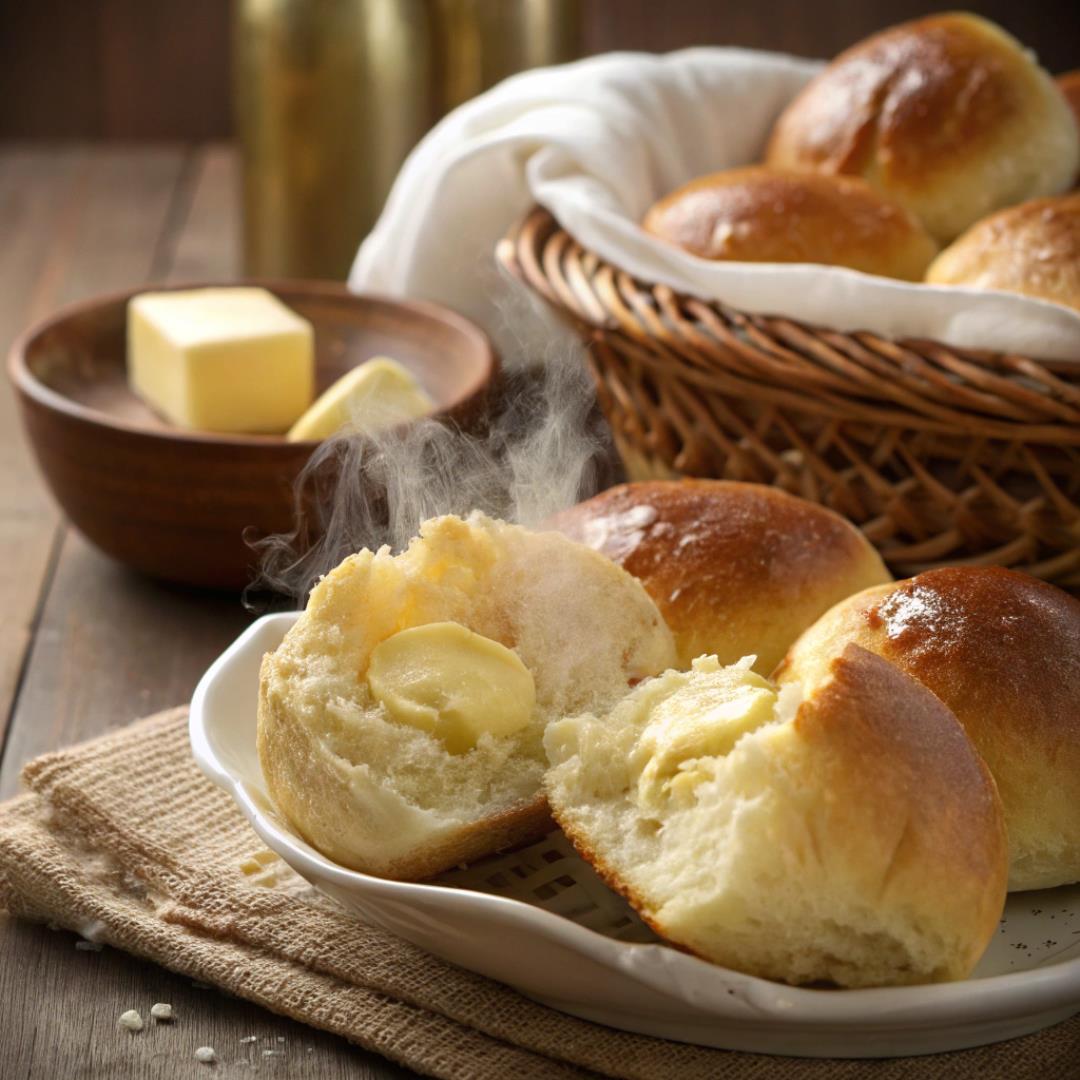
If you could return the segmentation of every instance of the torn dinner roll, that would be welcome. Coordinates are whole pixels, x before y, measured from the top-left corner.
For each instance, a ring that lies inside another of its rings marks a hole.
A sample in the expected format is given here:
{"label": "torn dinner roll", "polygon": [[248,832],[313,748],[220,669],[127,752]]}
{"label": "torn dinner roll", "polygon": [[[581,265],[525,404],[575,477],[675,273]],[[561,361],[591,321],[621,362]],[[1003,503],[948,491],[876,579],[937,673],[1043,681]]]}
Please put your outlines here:
{"label": "torn dinner roll", "polygon": [[703,958],[750,974],[797,984],[824,982],[846,987],[882,986],[964,978],[974,966],[997,926],[1005,895],[1006,844],[1000,803],[992,778],[956,720],[934,695],[878,657],[853,645],[830,664],[828,678],[799,703],[795,686],[779,692],[744,663],[725,668],[713,657],[699,658],[689,672],[669,672],[638,687],[607,714],[588,714],[550,725],[544,740],[552,766],[545,783],[553,813],[576,848],[663,938]]}
{"label": "torn dinner roll", "polygon": [[279,812],[307,841],[343,866],[391,878],[419,879],[543,833],[551,824],[541,785],[544,729],[550,721],[581,710],[610,707],[635,681],[662,671],[676,661],[671,633],[641,584],[601,555],[554,533],[538,534],[475,513],[465,520],[448,516],[427,521],[406,550],[395,557],[387,548],[351,555],[313,589],[306,610],[276,651],[264,657],[260,683],[258,750],[270,795]]}

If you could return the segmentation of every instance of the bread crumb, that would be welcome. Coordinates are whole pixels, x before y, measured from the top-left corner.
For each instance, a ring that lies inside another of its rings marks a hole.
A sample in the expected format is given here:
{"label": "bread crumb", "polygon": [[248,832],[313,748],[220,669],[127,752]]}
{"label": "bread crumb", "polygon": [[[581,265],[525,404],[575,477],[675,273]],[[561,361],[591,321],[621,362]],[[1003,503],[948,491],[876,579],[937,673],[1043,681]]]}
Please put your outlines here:
{"label": "bread crumb", "polygon": [[195,1050],[194,1055],[197,1061],[204,1064],[213,1064],[216,1060],[216,1054],[213,1048],[208,1046],[202,1046]]}
{"label": "bread crumb", "polygon": [[257,1041],[257,1036],[253,1035],[243,1037],[239,1040],[241,1044],[249,1044],[253,1043]]}
{"label": "bread crumb", "polygon": [[118,1026],[119,1026],[133,1033],[141,1031],[144,1025],[142,1018],[138,1011],[131,1009],[122,1013],[118,1019]]}
{"label": "bread crumb", "polygon": [[160,1022],[165,1022],[173,1020],[173,1012],[171,1004],[158,1002],[154,1004],[150,1010],[150,1014],[152,1018]]}

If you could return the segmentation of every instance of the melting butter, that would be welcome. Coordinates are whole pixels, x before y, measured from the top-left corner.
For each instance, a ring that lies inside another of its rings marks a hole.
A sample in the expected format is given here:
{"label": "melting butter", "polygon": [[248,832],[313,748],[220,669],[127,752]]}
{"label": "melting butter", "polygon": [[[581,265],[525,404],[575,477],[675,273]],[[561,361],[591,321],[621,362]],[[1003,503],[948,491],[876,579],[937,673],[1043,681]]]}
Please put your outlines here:
{"label": "melting butter", "polygon": [[535,687],[532,675],[514,651],[457,623],[437,622],[402,630],[383,641],[372,651],[366,682],[376,700],[383,705],[391,720],[430,732],[442,741],[450,753],[459,754],[472,749],[482,735],[506,736],[524,728],[528,722],[535,706]]}
{"label": "melting butter", "polygon": [[288,441],[317,440],[328,438],[345,428],[357,434],[374,434],[402,422],[430,414],[436,405],[410,371],[391,358],[377,357],[363,363],[347,372],[328,388],[293,425],[287,434]]}
{"label": "melting butter", "polygon": [[660,807],[669,796],[683,805],[691,799],[696,786],[712,775],[708,760],[726,756],[744,735],[776,719],[777,692],[763,677],[740,665],[721,667],[713,656],[694,661],[694,671],[677,676],[677,688],[659,700],[651,710],[637,744],[636,756],[646,760],[638,781],[638,799],[642,806]]}

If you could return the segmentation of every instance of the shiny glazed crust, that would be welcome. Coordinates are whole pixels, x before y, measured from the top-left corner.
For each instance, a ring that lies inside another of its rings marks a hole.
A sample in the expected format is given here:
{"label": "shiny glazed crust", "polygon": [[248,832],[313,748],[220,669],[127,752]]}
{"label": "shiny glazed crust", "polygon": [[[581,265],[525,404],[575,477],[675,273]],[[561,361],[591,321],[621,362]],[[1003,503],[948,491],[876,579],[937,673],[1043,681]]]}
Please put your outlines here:
{"label": "shiny glazed crust", "polygon": [[775,673],[778,680],[815,684],[825,677],[827,659],[851,642],[878,654],[931,689],[956,715],[993,773],[1002,798],[1011,846],[1010,889],[1042,888],[1080,880],[1080,601],[1037,579],[1003,568],[955,568],[930,571],[894,585],[871,589],[839,604],[800,638]]}
{"label": "shiny glazed crust", "polygon": [[1016,40],[991,22],[966,13],[947,13],[909,22],[876,34],[841,54],[795,98],[776,123],[765,161],[775,167],[860,176],[913,211],[940,242],[948,242],[986,213],[1028,198],[1057,193],[1070,185],[1080,163],[1080,137],[1059,89]]}
{"label": "shiny glazed crust", "polygon": [[752,653],[759,657],[754,669],[767,675],[799,634],[841,598],[891,579],[876,551],[856,528],[834,512],[771,487],[734,481],[682,480],[632,483],[614,487],[556,516],[550,524],[566,535],[607,555],[641,581],[673,631],[683,667],[696,657],[714,652],[725,665]]}
{"label": "shiny glazed crust", "polygon": [[643,222],[647,232],[706,259],[766,262],[830,264],[905,280],[919,280],[938,247],[911,213],[857,178],[781,172],[762,167],[749,167],[703,176],[672,193],[651,207]]}
{"label": "shiny glazed crust", "polygon": [[1001,211],[977,223],[938,256],[927,270],[926,281],[930,283],[1006,290],[1058,303],[1080,310],[1080,191],[1065,195],[1033,200]]}

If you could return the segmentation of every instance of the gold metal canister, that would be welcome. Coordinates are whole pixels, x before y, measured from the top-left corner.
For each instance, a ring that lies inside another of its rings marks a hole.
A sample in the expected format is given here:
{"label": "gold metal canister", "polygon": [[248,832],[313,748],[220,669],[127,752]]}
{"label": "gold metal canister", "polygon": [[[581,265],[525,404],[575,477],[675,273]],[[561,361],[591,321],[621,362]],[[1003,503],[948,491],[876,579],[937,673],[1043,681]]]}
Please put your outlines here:
{"label": "gold metal canister", "polygon": [[344,278],[361,239],[373,224],[396,172],[412,146],[430,126],[434,106],[433,31],[426,0],[236,0],[234,20],[234,96],[242,159],[244,224],[244,262],[247,273],[260,276]]}
{"label": "gold metal canister", "polygon": [[580,56],[581,0],[234,0],[234,97],[243,171],[244,259],[246,273],[258,276],[344,278],[360,241],[373,225],[401,163],[418,140],[445,112],[513,72]]}

